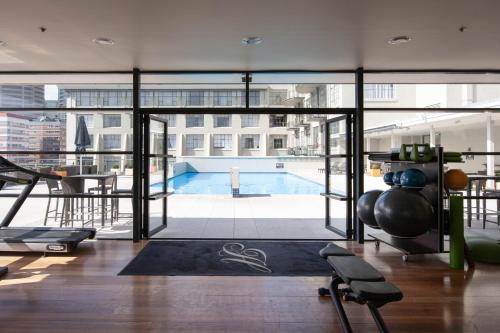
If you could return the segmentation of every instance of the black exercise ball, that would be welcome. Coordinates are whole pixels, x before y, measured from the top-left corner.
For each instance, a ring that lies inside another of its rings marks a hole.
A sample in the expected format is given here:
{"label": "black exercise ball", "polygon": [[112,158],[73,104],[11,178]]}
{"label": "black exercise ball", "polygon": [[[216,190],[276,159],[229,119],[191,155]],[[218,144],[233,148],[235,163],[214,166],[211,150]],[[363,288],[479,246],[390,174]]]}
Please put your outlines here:
{"label": "black exercise ball", "polygon": [[377,223],[384,231],[393,236],[403,238],[413,238],[426,233],[430,228],[435,218],[433,207],[425,197],[416,191],[400,188],[393,188],[386,191],[379,196],[375,204],[374,211],[374,215]]}
{"label": "black exercise ball", "polygon": [[375,203],[379,195],[384,192],[380,190],[373,190],[366,192],[360,196],[357,202],[357,213],[360,220],[365,224],[371,227],[371,228],[380,229],[375,219],[374,213],[374,209]]}
{"label": "black exercise ball", "polygon": [[429,184],[424,187],[420,192],[431,204],[433,207],[436,212],[438,208],[439,198],[438,188],[437,184]]}

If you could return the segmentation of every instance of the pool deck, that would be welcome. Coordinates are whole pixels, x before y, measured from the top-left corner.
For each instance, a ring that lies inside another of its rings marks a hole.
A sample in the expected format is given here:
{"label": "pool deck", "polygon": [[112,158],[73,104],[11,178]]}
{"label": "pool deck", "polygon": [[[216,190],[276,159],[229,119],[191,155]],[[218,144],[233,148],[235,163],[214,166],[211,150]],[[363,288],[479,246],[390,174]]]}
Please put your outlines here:
{"label": "pool deck", "polygon": [[[325,228],[325,199],[318,195],[273,195],[269,197],[257,197],[233,198],[229,195],[174,195],[168,197],[168,227],[154,236],[160,238],[235,238],[268,239],[325,239],[338,238],[339,236]],[[105,226],[101,227],[100,220],[96,219],[95,227],[98,231],[97,238],[128,239],[132,238],[131,199],[121,199],[120,204],[120,212],[127,215],[112,225],[107,221]],[[18,213],[11,226],[42,226],[48,198],[29,198]],[[487,224],[486,230],[482,230],[482,222],[473,220],[473,229],[467,231],[500,237],[500,227],[492,223]],[[341,202],[333,201],[334,223],[340,230],[345,226],[345,208]],[[161,200],[151,202],[151,224],[158,224],[160,220]],[[380,178],[365,176],[366,189],[384,188],[380,186]],[[2,198],[0,209],[0,217],[4,216],[15,198]],[[121,176],[118,179],[119,188],[130,188],[132,181],[131,177]],[[324,175],[302,173],[298,175],[320,182]],[[47,186],[41,182],[32,192],[37,193],[47,193]],[[59,226],[59,222],[49,219],[47,226]],[[21,187],[12,187],[7,191],[18,192]],[[493,208],[496,203],[492,201],[487,204]],[[339,177],[338,185],[346,178]],[[75,223],[75,227],[79,227],[80,223]]]}

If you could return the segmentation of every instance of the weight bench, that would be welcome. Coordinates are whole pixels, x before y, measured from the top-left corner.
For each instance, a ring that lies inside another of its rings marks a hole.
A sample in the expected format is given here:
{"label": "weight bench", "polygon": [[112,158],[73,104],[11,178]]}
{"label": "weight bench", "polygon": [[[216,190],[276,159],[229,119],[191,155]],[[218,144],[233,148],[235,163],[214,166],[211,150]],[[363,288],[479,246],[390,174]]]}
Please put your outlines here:
{"label": "weight bench", "polygon": [[[402,292],[390,282],[385,281],[384,276],[373,267],[362,259],[356,256],[351,252],[332,243],[320,251],[320,255],[327,260],[333,270],[332,275],[332,279],[328,288],[319,288],[317,293],[321,296],[330,296],[340,318],[344,332],[353,332],[341,301],[353,301],[359,304],[367,304],[371,314],[380,332],[389,332],[387,327],[378,309],[388,303],[398,301],[403,298]],[[338,288],[342,284],[346,284],[349,288]]]}

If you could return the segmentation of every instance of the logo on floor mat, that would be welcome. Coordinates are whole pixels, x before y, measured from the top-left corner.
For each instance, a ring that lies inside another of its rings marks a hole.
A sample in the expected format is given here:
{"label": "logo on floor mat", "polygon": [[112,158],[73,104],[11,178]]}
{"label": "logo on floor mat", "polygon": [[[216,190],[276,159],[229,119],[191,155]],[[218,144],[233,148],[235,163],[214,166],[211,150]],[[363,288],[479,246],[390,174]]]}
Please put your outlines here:
{"label": "logo on floor mat", "polygon": [[235,263],[240,263],[248,265],[252,269],[262,272],[267,273],[272,273],[272,270],[267,267],[267,256],[265,252],[259,249],[253,248],[245,248],[245,245],[238,243],[233,242],[224,244],[222,248],[219,252],[219,256],[224,257],[220,261],[226,264]]}

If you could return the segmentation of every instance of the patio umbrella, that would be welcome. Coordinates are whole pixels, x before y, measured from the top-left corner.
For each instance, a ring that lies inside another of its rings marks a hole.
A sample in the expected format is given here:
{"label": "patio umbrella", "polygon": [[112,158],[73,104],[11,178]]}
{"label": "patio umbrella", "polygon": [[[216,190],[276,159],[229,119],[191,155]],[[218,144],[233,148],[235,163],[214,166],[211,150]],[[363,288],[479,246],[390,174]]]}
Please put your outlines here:
{"label": "patio umbrella", "polygon": [[[75,150],[77,152],[84,152],[86,148],[87,147],[91,145],[91,141],[85,121],[84,117],[80,115],[79,120],[77,126],[74,143],[76,147]],[[82,164],[82,155],[80,155],[80,174],[82,174],[83,165]]]}

